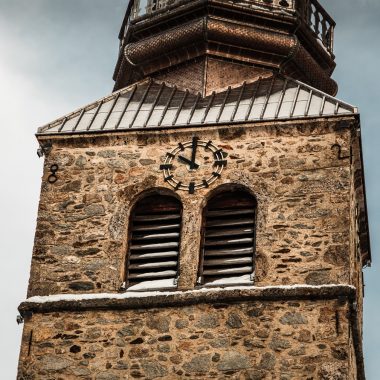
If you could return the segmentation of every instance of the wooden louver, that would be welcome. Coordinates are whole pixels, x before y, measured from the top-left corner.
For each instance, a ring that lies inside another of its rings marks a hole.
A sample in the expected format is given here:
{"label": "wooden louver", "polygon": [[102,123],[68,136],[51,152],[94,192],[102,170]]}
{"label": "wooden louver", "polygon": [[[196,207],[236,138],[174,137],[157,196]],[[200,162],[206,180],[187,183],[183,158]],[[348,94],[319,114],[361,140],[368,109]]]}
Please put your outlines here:
{"label": "wooden louver", "polygon": [[205,284],[217,281],[220,283],[231,281],[234,277],[234,282],[239,282],[239,279],[249,279],[254,271],[255,221],[256,217],[256,201],[254,197],[243,191],[229,191],[216,196],[209,201],[204,212],[203,231],[203,241],[201,255],[200,282]]}
{"label": "wooden louver", "polygon": [[127,265],[127,287],[146,282],[153,285],[155,281],[165,287],[170,284],[173,285],[177,277],[178,267],[178,257],[180,241],[180,233],[182,213],[182,207],[180,202],[176,198],[168,196],[156,194],[145,198],[138,202],[134,208],[131,217],[131,223],[128,260]]}

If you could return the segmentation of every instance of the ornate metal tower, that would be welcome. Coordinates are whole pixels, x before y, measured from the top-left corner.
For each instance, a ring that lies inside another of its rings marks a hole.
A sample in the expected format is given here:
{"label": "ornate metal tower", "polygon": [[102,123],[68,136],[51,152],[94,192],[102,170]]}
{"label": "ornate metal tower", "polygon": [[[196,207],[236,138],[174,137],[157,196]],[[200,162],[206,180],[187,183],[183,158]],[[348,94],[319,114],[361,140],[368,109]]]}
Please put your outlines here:
{"label": "ornate metal tower", "polygon": [[239,85],[244,78],[269,72],[277,72],[302,81],[335,96],[338,87],[330,77],[335,67],[333,51],[333,34],[335,23],[317,1],[243,0],[244,1],[196,0],[194,1],[131,1],[120,32],[120,53],[114,76],[116,90],[145,77],[149,76],[162,79],[207,95],[213,91],[226,88],[230,85]]}

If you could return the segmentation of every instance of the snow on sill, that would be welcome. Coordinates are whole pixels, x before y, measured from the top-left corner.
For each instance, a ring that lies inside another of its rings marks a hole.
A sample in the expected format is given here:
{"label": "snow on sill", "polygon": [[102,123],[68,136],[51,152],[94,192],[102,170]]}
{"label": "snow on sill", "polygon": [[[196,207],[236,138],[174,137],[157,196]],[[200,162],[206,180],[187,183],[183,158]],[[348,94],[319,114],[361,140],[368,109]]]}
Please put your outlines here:
{"label": "snow on sill", "polygon": [[203,285],[203,286],[207,287],[208,286],[229,286],[233,285],[237,286],[244,285],[253,285],[253,282],[251,278],[252,276],[248,274],[248,275],[237,276],[233,277],[223,278],[212,281],[210,281]]}
{"label": "snow on sill", "polygon": [[346,284],[340,284],[318,285],[319,286],[309,285],[297,284],[295,285],[269,286],[260,287],[254,286],[233,286],[212,288],[208,287],[185,291],[148,291],[144,292],[138,291],[129,291],[120,294],[112,293],[82,294],[61,294],[46,296],[36,296],[26,299],[25,302],[32,303],[44,303],[66,301],[80,301],[104,299],[115,300],[123,300],[140,298],[177,295],[190,294],[196,295],[208,292],[220,292],[228,290],[263,290],[276,289],[281,290],[304,289],[313,289],[317,290],[328,289],[333,289],[338,287],[344,287],[356,290],[355,286]]}
{"label": "snow on sill", "polygon": [[158,289],[176,289],[177,287],[174,279],[164,279],[162,280],[144,281],[128,288],[127,292],[137,291],[141,292],[142,291],[152,291]]}

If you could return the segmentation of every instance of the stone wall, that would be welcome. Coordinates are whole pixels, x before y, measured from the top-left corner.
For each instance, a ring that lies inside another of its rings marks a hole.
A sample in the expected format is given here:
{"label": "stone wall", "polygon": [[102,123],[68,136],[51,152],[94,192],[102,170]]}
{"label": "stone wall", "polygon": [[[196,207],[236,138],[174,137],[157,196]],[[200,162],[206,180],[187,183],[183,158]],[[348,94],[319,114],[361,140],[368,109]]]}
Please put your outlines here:
{"label": "stone wall", "polygon": [[[184,191],[176,192],[183,205],[178,290],[194,290],[197,286],[202,211],[210,197],[221,187],[241,186],[256,196],[258,204],[256,235],[256,285],[261,292],[264,286],[350,284],[358,289],[357,298],[327,297],[321,290],[318,298],[306,293],[292,301],[288,298],[251,297],[239,303],[224,298],[208,305],[209,299],[178,306],[164,302],[161,308],[150,303],[110,308],[105,303],[100,309],[91,304],[78,309],[74,302],[65,308],[50,309],[44,304],[24,312],[25,322],[20,361],[19,379],[84,379],[105,380],[138,378],[241,379],[330,379],[341,380],[362,378],[356,373],[362,373],[361,332],[361,258],[357,248],[360,243],[356,209],[363,196],[360,179],[360,149],[352,117],[327,119],[171,130],[170,134],[158,131],[136,131],[76,136],[40,137],[41,142],[52,142],[52,148],[45,161],[36,235],[28,293],[28,297],[58,294],[106,293],[117,294],[124,280],[130,211],[137,200],[152,191],[175,193],[166,182],[159,167],[167,152],[196,135],[202,140],[210,141],[228,153],[228,164],[219,179],[207,189],[198,190],[192,195]],[[58,165],[57,182],[48,183],[52,165]],[[353,157],[340,159],[334,144],[341,146],[341,158],[353,151]],[[358,300],[358,309],[352,318],[353,299]]]}
{"label": "stone wall", "polygon": [[60,380],[81,379],[108,380],[131,379],[209,379],[292,380],[337,380],[356,379],[355,367],[348,343],[350,334],[349,311],[346,301],[325,300],[295,301],[245,301],[239,304],[200,304],[192,306],[129,310],[60,312],[33,315],[27,318],[25,324],[18,379],[49,379]]}
{"label": "stone wall", "polygon": [[[192,195],[180,190],[177,195],[183,203],[183,216],[180,255],[179,289],[193,289],[196,283],[200,246],[200,231],[202,208],[218,186],[237,184],[249,189],[258,199],[256,285],[352,283],[350,267],[350,196],[352,184],[349,159],[339,160],[332,144],[340,143],[344,153],[350,150],[351,129],[341,127],[349,123],[335,119],[330,122],[326,120],[227,127],[177,130],[167,134],[163,132],[133,132],[121,134],[63,138],[53,140],[52,152],[46,157],[29,289],[29,296],[73,292],[116,292],[124,279],[124,263],[127,250],[128,222],[130,209],[144,191],[151,189],[170,189],[159,169],[165,155],[180,142],[190,141],[194,134],[204,141],[211,140],[228,154],[228,164],[221,177],[208,189],[203,189]],[[53,184],[47,182],[52,164],[58,164],[57,182]]]}

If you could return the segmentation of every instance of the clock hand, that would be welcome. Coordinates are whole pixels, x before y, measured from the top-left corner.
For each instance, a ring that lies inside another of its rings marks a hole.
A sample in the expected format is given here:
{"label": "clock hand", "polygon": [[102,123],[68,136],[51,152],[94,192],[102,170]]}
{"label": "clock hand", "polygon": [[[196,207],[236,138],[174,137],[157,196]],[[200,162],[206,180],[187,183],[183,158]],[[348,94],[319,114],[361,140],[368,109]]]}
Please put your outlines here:
{"label": "clock hand", "polygon": [[192,153],[191,160],[190,169],[196,169],[196,165],[195,160],[196,156],[196,152],[198,144],[198,139],[197,137],[193,137],[192,142]]}
{"label": "clock hand", "polygon": [[190,169],[198,169],[199,167],[199,165],[194,162],[193,162],[190,160],[180,155],[177,157],[182,161],[190,165]]}

